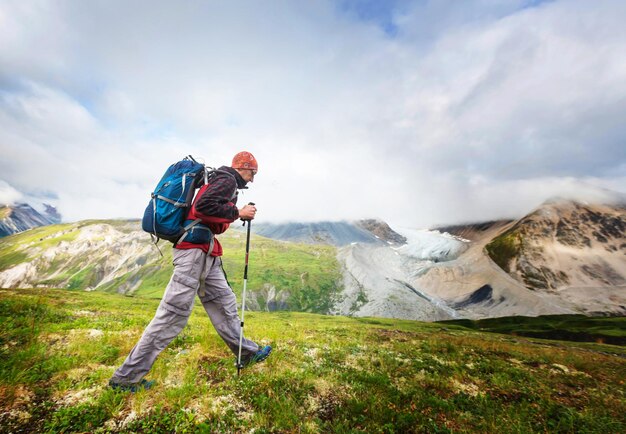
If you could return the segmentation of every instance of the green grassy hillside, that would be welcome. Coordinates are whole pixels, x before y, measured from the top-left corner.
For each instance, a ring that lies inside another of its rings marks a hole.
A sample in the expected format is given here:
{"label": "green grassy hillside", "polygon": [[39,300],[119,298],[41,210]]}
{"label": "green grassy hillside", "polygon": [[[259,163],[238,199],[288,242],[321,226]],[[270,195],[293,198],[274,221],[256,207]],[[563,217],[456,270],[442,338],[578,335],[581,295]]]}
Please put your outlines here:
{"label": "green grassy hillside", "polygon": [[583,342],[594,342],[618,345],[626,345],[626,317],[589,317],[581,315],[550,315],[538,317],[518,317],[496,318],[477,320],[458,320],[446,321],[441,323],[459,325],[477,330],[522,336]]}
{"label": "green grassy hillside", "polygon": [[157,307],[157,300],[98,292],[0,289],[0,432],[126,432],[140,433],[203,432],[354,432],[423,433],[472,432],[523,433],[527,432],[598,433],[626,432],[626,413],[624,348],[605,344],[557,343],[478,331],[456,325],[380,319],[335,317],[293,312],[251,313],[246,316],[247,335],[262,343],[271,343],[276,350],[266,362],[249,368],[237,379],[233,358],[214,331],[201,308],[197,305],[187,327],[160,356],[148,378],[158,381],[154,389],[134,394],[112,391],[106,387],[107,380],[137,340]]}
{"label": "green grassy hillside", "polygon": [[[0,273],[20,264],[32,263],[36,271],[22,287],[42,286],[81,290],[94,288],[101,291],[125,293],[147,297],[160,298],[171,276],[172,270],[172,248],[170,243],[160,242],[163,258],[151,244],[149,235],[140,231],[138,221],[110,220],[95,220],[42,227],[0,239]],[[341,282],[339,265],[336,259],[336,249],[332,246],[286,243],[252,235],[248,285],[250,293],[250,307],[262,310],[268,309],[269,296],[282,300],[282,309],[322,313],[328,312],[334,295],[339,291]],[[242,288],[242,278],[245,253],[245,232],[231,230],[218,237],[225,249],[224,267],[234,291],[239,294]]]}
{"label": "green grassy hillside", "polygon": [[[251,247],[249,259],[248,288],[262,297],[259,290],[266,286],[275,286],[278,291],[286,291],[290,294],[288,298],[289,309],[297,311],[326,313],[332,305],[332,298],[340,288],[341,280],[340,267],[336,257],[336,248],[328,245],[314,245],[282,242],[254,235],[251,240]],[[243,232],[230,231],[218,237],[224,249],[224,267],[231,285],[237,294],[240,294],[243,283],[243,274],[245,254],[245,236]]]}

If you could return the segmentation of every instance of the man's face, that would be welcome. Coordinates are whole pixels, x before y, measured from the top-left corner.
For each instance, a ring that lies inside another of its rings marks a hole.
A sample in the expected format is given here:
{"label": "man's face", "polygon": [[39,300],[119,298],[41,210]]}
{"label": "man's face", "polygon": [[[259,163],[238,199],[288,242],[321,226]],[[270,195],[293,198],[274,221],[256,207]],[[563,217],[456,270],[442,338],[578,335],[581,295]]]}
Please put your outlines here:
{"label": "man's face", "polygon": [[240,169],[239,172],[244,180],[247,182],[253,182],[257,171],[256,169]]}

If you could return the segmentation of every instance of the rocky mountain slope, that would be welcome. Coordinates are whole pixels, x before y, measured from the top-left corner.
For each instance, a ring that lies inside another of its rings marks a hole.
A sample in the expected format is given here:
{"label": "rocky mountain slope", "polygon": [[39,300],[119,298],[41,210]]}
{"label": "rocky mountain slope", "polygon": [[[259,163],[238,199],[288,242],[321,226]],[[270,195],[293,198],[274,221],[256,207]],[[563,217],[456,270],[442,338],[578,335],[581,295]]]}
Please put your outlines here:
{"label": "rocky mountain slope", "polygon": [[499,221],[443,228],[456,235],[436,231],[398,231],[407,236],[407,244],[400,247],[389,247],[360,244],[342,247],[339,254],[344,276],[344,285],[336,311],[343,314],[435,320],[444,317],[480,318],[519,315],[572,314],[626,314],[626,241],[624,237],[626,217],[624,207],[619,205],[585,205],[570,201],[550,201],[518,221]]}
{"label": "rocky mountain slope", "polygon": [[570,287],[620,286],[626,284],[626,205],[593,205],[561,200],[548,202],[519,221],[487,245],[487,250],[491,258],[514,278],[528,288],[539,291],[543,290],[553,292]]}
{"label": "rocky mountain slope", "polygon": [[85,221],[74,224],[69,224],[39,228],[3,239],[0,245],[0,287],[10,288],[21,287],[49,287],[90,290],[98,289],[113,290],[122,293],[132,293],[142,282],[144,276],[151,276],[163,265],[157,250],[152,246],[146,234],[140,230],[137,221]]}
{"label": "rocky mountain slope", "polygon": [[475,241],[484,238],[486,233],[496,228],[501,228],[513,222],[513,220],[496,220],[487,222],[453,225],[447,226],[435,227],[433,231],[450,234],[465,239]]}
{"label": "rocky mountain slope", "polygon": [[383,241],[390,245],[403,245],[407,243],[406,237],[394,231],[386,222],[376,219],[363,219],[355,222],[356,225],[372,234],[378,239]]}
{"label": "rocky mountain slope", "polygon": [[61,220],[61,216],[55,208],[48,204],[44,204],[45,208],[42,214],[26,203],[19,203],[14,205],[0,205],[0,237],[2,237],[27,230],[36,227],[59,223]]}

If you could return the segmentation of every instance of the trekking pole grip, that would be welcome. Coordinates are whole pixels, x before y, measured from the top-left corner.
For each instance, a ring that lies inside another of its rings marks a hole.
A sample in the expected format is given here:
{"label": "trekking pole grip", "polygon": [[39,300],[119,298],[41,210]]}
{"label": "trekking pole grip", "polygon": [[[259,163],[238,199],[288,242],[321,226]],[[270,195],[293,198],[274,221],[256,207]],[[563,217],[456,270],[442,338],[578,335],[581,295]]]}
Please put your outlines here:
{"label": "trekking pole grip", "polygon": [[[246,225],[246,221],[247,222],[249,226],[251,221],[250,219],[247,219],[243,220],[243,225],[241,226],[245,226]],[[253,202],[249,202],[247,205],[255,206],[255,203]]]}

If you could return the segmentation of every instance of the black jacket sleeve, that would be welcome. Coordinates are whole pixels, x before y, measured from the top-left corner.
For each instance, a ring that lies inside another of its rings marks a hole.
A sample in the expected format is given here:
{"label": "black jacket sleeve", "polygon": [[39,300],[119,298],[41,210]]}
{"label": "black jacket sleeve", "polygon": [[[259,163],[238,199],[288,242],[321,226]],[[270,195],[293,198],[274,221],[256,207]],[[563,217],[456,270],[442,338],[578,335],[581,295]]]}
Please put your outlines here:
{"label": "black jacket sleeve", "polygon": [[197,211],[206,216],[228,219],[234,221],[239,217],[239,212],[236,206],[237,198],[237,182],[233,176],[226,174],[218,174],[214,179],[209,181],[209,185],[197,202],[195,206]]}

